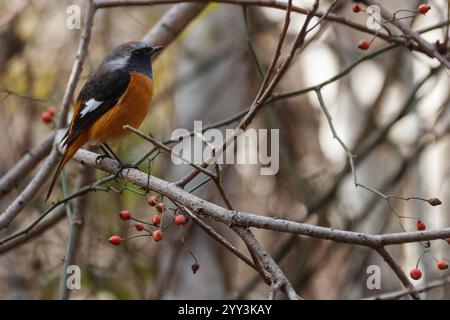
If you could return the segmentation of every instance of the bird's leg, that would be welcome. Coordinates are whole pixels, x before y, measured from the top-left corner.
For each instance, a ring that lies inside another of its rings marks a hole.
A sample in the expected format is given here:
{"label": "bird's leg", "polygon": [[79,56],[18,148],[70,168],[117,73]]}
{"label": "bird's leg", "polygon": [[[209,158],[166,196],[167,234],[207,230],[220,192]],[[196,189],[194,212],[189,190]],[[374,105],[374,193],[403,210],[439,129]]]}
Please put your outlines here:
{"label": "bird's leg", "polygon": [[108,157],[112,159],[114,159],[120,163],[121,163],[121,161],[111,148],[107,143],[102,143],[101,142],[100,147],[103,151],[104,152],[106,157]]}
{"label": "bird's leg", "polygon": [[138,166],[130,164],[123,163],[110,147],[107,143],[101,143],[102,149],[105,148],[107,154],[111,155],[119,164],[119,168],[117,174],[118,175],[125,169],[131,168],[138,169]]}
{"label": "bird's leg", "polygon": [[98,166],[101,161],[106,158],[110,158],[112,159],[114,158],[109,152],[107,148],[102,144],[100,144],[100,147],[104,154],[102,155],[97,156],[96,160],[95,161],[96,165]]}

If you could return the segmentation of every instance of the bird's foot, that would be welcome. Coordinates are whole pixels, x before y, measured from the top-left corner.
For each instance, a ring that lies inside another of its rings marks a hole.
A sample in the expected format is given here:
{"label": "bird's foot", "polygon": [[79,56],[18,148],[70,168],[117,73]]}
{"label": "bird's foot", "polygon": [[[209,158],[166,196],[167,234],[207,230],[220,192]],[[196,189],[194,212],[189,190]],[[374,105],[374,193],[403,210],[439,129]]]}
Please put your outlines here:
{"label": "bird's foot", "polygon": [[96,166],[99,166],[99,164],[103,159],[108,158],[112,158],[108,155],[104,154],[105,155],[100,155],[96,157],[95,162]]}
{"label": "bird's foot", "polygon": [[138,169],[140,168],[136,165],[123,163],[120,161],[119,162],[118,169],[115,175],[117,178],[120,174],[121,176],[122,171],[128,169]]}

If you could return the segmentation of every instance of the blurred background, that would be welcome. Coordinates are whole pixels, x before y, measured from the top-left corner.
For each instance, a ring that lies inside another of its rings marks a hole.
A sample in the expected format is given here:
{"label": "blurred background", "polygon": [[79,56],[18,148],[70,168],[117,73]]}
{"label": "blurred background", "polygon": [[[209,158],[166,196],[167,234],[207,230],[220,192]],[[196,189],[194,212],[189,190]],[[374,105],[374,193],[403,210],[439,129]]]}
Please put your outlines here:
{"label": "blurred background", "polygon": [[[338,133],[355,154],[359,182],[388,194],[441,198],[443,206],[431,207],[419,201],[392,201],[392,207],[379,197],[353,185],[345,153],[332,135],[314,92],[277,101],[263,108],[250,127],[280,129],[280,171],[274,176],[261,176],[257,165],[224,166],[224,184],[237,210],[336,228],[374,233],[414,231],[417,217],[425,222],[429,230],[449,226],[449,130],[450,73],[426,55],[398,47],[359,63],[345,76],[323,88],[323,94]],[[116,248],[106,241],[114,233],[124,237],[136,234],[133,224],[121,222],[116,213],[125,208],[147,222],[157,212],[147,204],[144,196],[125,190],[122,195],[112,192],[91,192],[82,205],[84,223],[75,261],[82,268],[81,289],[69,292],[72,299],[217,299],[225,298],[266,299],[268,289],[258,274],[213,240],[192,222],[181,228],[173,226],[167,229],[165,239],[159,243],[142,236]],[[149,115],[140,129],[160,140],[167,139],[175,128],[193,129],[193,120],[202,120],[205,126],[228,118],[249,107],[262,81],[248,45],[249,38],[264,69],[270,64],[284,18],[284,11],[275,9],[211,3],[163,53],[154,64],[156,94]],[[40,121],[40,116],[50,105],[59,108],[76,53],[80,31],[66,28],[67,6],[79,5],[84,16],[85,1],[0,0],[0,157],[0,175],[5,174],[20,158],[49,134],[53,126]],[[256,237],[273,256],[301,296],[308,299],[356,299],[399,289],[401,285],[392,271],[375,252],[365,248],[255,229]],[[68,223],[64,214],[47,231],[9,250],[0,250],[0,299],[57,299],[68,235]],[[277,89],[277,93],[292,91],[318,84],[337,74],[366,54],[387,46],[385,41],[375,40],[367,52],[357,49],[358,41],[372,37],[341,24],[325,22],[308,37],[308,45],[298,55]],[[96,14],[91,41],[76,95],[93,70],[113,47],[124,42],[141,39],[171,6],[105,8]],[[418,284],[445,277],[447,273],[436,269],[434,259],[450,259],[450,246],[444,241],[433,241],[430,251],[419,263],[425,274]],[[404,21],[417,30],[433,26],[447,19],[447,0],[434,0],[428,13]],[[168,155],[160,154],[153,163],[151,174],[168,181],[175,181],[190,171],[190,167],[173,165]],[[45,188],[3,234],[1,238],[28,225],[50,206],[42,200]],[[122,159],[131,162],[150,149],[153,145],[131,134],[115,148]],[[414,267],[425,247],[414,243],[388,248],[404,270]],[[106,176],[103,172],[93,171],[79,181],[80,164],[73,161],[65,168],[70,192]],[[352,1],[342,1],[334,13],[365,25],[367,14],[351,12]],[[381,271],[381,290],[369,290],[366,285],[369,265],[378,265]],[[223,206],[213,183],[206,183],[193,192],[203,198]],[[34,172],[0,199],[0,210],[4,210],[29,182]],[[392,12],[399,9],[416,9],[420,1],[382,0],[382,4]],[[246,248],[228,227],[207,221],[221,234],[244,252]],[[287,41],[292,42],[306,16],[293,13]],[[445,38],[446,28],[441,27],[422,35],[431,43]],[[450,298],[450,290],[441,288],[426,293],[427,298]],[[201,266],[196,275],[190,270],[194,259],[180,240],[181,236]],[[309,9],[314,1],[298,0],[293,3]],[[199,185],[205,177],[198,177],[187,186],[189,190]],[[113,188],[124,187],[124,180],[110,182]],[[320,1],[320,10],[325,11],[332,1]],[[64,197],[60,186],[53,197]],[[143,161],[140,169],[148,171],[148,162]],[[235,122],[221,128],[234,128]],[[397,215],[415,218],[399,219]]]}

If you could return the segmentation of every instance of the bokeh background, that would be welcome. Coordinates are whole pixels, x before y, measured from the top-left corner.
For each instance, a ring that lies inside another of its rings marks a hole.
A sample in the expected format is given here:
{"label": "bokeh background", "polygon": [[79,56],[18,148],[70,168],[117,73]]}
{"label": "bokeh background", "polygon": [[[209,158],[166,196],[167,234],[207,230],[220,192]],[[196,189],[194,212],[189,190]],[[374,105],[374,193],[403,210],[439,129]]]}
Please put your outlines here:
{"label": "bokeh background", "polygon": [[[349,74],[323,88],[323,93],[339,135],[355,153],[359,182],[389,194],[441,198],[443,206],[431,207],[419,201],[392,201],[397,214],[422,219],[430,230],[449,226],[449,135],[450,71],[442,69],[429,72],[440,65],[427,56],[399,47],[358,64]],[[132,223],[124,223],[117,216],[118,210],[127,209],[140,219],[149,220],[155,212],[141,195],[126,190],[122,195],[111,191],[90,193],[83,208],[85,220],[76,260],[82,271],[82,289],[69,292],[72,299],[175,299],[267,298],[267,287],[255,272],[218,244],[192,222],[182,228],[170,227],[163,241],[156,243],[150,238],[138,238],[116,248],[106,241],[112,234],[131,235],[136,233]],[[398,219],[395,212],[384,200],[361,188],[355,189],[350,174],[342,174],[347,162],[346,155],[331,133],[314,92],[278,101],[264,108],[252,124],[252,128],[274,128],[280,130],[280,170],[276,176],[261,176],[256,165],[224,166],[224,184],[236,208],[240,210],[338,228],[373,233],[400,232],[402,226],[409,231],[415,230],[415,219]],[[247,7],[248,34],[245,26],[244,9],[239,5],[210,4],[163,53],[154,64],[156,94],[149,114],[141,129],[161,140],[169,137],[174,128],[193,129],[193,120],[202,120],[205,125],[231,117],[251,104],[261,80],[248,46],[250,38],[264,68],[270,63],[284,17],[283,10]],[[51,132],[53,126],[40,122],[40,115],[50,106],[59,106],[75,57],[80,31],[66,28],[67,6],[79,5],[84,14],[84,1],[0,0],[0,175],[4,174],[28,151]],[[380,257],[369,249],[271,232],[255,230],[256,236],[279,263],[299,294],[308,299],[356,299],[402,288],[400,282]],[[57,299],[68,235],[68,220],[63,216],[53,226],[38,236],[10,250],[0,250],[0,299]],[[357,48],[358,41],[371,36],[335,23],[325,22],[308,39],[309,45],[298,54],[276,92],[296,90],[319,83],[338,73],[366,53]],[[116,45],[141,38],[171,6],[170,5],[108,8],[97,13],[87,57],[76,94],[103,57]],[[434,258],[450,259],[450,246],[444,241],[433,241],[429,254],[420,261],[425,275],[418,283],[424,283],[448,275],[436,269]],[[430,13],[404,21],[417,30],[447,20],[447,0],[432,0]],[[44,189],[2,235],[7,235],[28,225],[49,207],[43,200]],[[168,155],[160,154],[152,165],[152,174],[168,181],[175,181],[190,171],[188,166],[173,166]],[[153,146],[131,134],[115,148],[123,160],[132,161]],[[425,248],[416,243],[389,248],[405,271],[412,268]],[[342,1],[334,13],[364,24],[368,15],[351,12],[352,1]],[[367,269],[372,264],[381,268],[381,290],[369,290],[366,285]],[[209,182],[194,192],[207,200],[223,205],[213,184]],[[418,8],[419,0],[379,1],[390,10]],[[65,171],[71,192],[77,187],[76,176],[82,166],[72,160]],[[0,209],[4,210],[30,179],[31,174],[0,200]],[[216,230],[245,252],[245,247],[228,228],[209,221]],[[305,17],[294,13],[287,41],[292,41]],[[422,35],[431,42],[444,39],[446,28],[440,28]],[[180,242],[180,234],[200,263],[197,274],[191,273],[192,256]],[[450,290],[440,288],[427,293],[426,298],[449,298]],[[105,173],[92,171],[85,185],[104,177]],[[375,39],[369,52],[384,47],[386,42]],[[298,0],[294,4],[309,8],[314,1]],[[110,185],[120,189],[125,183],[119,179]],[[320,8],[324,12],[331,2],[321,0]],[[188,186],[195,187],[205,178],[199,177]],[[59,185],[54,197],[63,197]],[[370,145],[381,133],[380,142]],[[148,163],[144,162],[140,168],[147,170]]]}

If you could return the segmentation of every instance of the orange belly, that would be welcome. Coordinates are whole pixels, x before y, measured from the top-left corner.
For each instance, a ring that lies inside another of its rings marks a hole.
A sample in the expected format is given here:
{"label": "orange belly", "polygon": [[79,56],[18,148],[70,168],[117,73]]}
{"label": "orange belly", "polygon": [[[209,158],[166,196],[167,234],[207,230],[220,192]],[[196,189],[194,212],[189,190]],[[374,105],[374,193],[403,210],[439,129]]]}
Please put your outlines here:
{"label": "orange belly", "polygon": [[88,132],[88,140],[92,142],[106,142],[119,139],[130,132],[123,129],[123,125],[129,125],[135,128],[139,127],[145,118],[153,95],[153,82],[149,77],[137,72],[130,72],[131,79],[127,90],[117,104],[97,120],[91,127]]}

